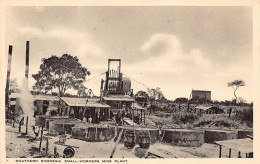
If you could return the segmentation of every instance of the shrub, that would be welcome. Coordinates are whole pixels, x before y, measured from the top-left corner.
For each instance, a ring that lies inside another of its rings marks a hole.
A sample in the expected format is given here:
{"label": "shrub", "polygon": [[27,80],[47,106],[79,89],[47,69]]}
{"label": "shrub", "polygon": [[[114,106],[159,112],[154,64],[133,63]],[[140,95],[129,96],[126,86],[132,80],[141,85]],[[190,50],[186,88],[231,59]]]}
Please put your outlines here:
{"label": "shrub", "polygon": [[192,123],[200,117],[195,113],[189,113],[182,111],[181,112],[177,112],[172,115],[173,122],[178,124],[181,123],[185,124],[188,123]]}
{"label": "shrub", "polygon": [[241,121],[246,123],[247,126],[252,127],[253,127],[253,108],[251,107],[247,108],[249,109],[240,110],[242,111],[237,111],[237,115],[240,120],[241,118]]}

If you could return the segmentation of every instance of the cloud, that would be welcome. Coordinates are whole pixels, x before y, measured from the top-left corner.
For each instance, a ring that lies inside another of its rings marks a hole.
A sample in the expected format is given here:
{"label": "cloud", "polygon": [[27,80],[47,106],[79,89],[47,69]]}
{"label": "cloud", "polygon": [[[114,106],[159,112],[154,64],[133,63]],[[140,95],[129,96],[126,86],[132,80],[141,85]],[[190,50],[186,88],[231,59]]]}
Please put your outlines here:
{"label": "cloud", "polygon": [[[46,30],[39,28],[34,27],[30,27],[26,26],[28,27],[21,27],[17,28],[19,35],[24,35],[28,36],[28,35],[35,38],[39,38],[41,40],[49,40],[46,42],[44,42],[44,44],[49,43],[54,43],[57,48],[57,49],[69,51],[67,53],[78,56],[78,57],[83,65],[87,66],[91,65],[92,69],[95,68],[100,68],[100,65],[96,64],[93,64],[93,60],[95,62],[102,60],[106,60],[107,56],[107,52],[103,50],[103,48],[97,43],[96,42],[93,36],[87,31],[78,31],[75,29],[63,27],[48,29],[50,30]],[[51,47],[45,47],[47,49]],[[54,47],[53,46],[54,51],[56,51]],[[60,55],[62,54],[58,54],[56,55]]]}
{"label": "cloud", "polygon": [[43,39],[57,39],[66,43],[66,42],[70,44],[75,45],[79,53],[84,53],[88,51],[89,55],[98,56],[100,57],[104,52],[101,47],[97,44],[95,42],[92,36],[86,31],[77,31],[76,29],[66,28],[65,27],[53,28],[49,30],[45,30],[42,28],[43,29],[32,27],[20,27],[16,30],[18,31],[20,35],[29,35]]}
{"label": "cloud", "polygon": [[200,69],[209,68],[211,65],[211,61],[205,58],[201,50],[197,48],[193,49],[189,52],[184,52],[182,45],[180,41],[177,36],[168,34],[153,34],[141,47],[141,55],[145,55],[146,59],[133,64],[137,66],[132,66],[130,67],[139,69],[135,71],[154,72],[182,73],[184,71],[190,70],[195,71]]}
{"label": "cloud", "polygon": [[[62,27],[54,27],[50,29],[44,29],[39,27],[27,26],[19,26],[11,31],[18,38],[13,40],[15,46],[16,44],[16,53],[24,53],[24,46],[19,39],[20,38],[30,40],[31,44],[30,54],[30,75],[38,72],[41,62],[41,58],[47,58],[53,55],[61,56],[62,54],[67,53],[78,57],[81,64],[89,70],[91,71],[91,76],[87,77],[87,79],[96,76],[102,72],[102,68],[106,68],[106,65],[103,63],[107,61],[107,52],[98,44],[93,36],[87,31],[80,31],[76,29],[72,28]],[[19,79],[22,79],[24,75],[24,62],[18,62],[25,58],[21,55],[14,55],[13,61],[18,64],[13,66],[12,71],[12,76],[19,76]],[[29,83],[31,87],[35,82],[34,79],[30,78]],[[17,82],[21,83],[21,80]]]}

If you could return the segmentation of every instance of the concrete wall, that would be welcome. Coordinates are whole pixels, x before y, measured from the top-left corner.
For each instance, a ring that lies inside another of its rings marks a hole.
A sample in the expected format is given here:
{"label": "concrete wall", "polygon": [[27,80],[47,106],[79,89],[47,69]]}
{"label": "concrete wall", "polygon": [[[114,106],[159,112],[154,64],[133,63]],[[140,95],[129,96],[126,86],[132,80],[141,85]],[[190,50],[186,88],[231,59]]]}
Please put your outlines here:
{"label": "concrete wall", "polygon": [[172,145],[183,146],[201,146],[204,142],[204,133],[203,131],[195,130],[177,129],[166,129],[162,131],[162,135],[164,135],[163,139],[161,140],[164,142],[171,143]]}
{"label": "concrete wall", "polygon": [[156,143],[158,141],[159,137],[159,131],[158,129],[146,128],[136,128],[135,126],[135,128],[128,126],[130,127],[120,126],[119,126],[117,130],[117,134],[115,140],[116,140],[120,132],[123,130],[123,132],[120,142],[124,142],[124,135],[126,130],[134,130],[135,132],[135,141],[138,145],[139,141],[139,133],[142,131],[149,131],[150,135],[151,139],[150,137],[151,144]]}
{"label": "concrete wall", "polygon": [[53,121],[49,121],[49,134],[52,135],[59,135],[67,133],[65,134],[71,134],[72,132],[72,127],[74,127],[78,122],[79,124],[79,121],[71,120],[51,120]]}
{"label": "concrete wall", "polygon": [[[52,117],[46,118],[45,123],[45,128],[48,129],[49,129],[49,123],[50,121],[59,120],[72,120],[72,119],[68,117],[69,116],[54,116]],[[73,119],[73,121],[74,120],[76,119]]]}
{"label": "concrete wall", "polygon": [[248,138],[247,135],[253,136],[253,130],[238,130],[237,134],[238,132],[238,137],[237,138],[239,139]]}
{"label": "concrete wall", "polygon": [[238,133],[236,131],[220,130],[205,130],[205,132],[204,139],[206,143],[211,143],[215,141],[229,140],[233,139],[237,139]]}
{"label": "concrete wall", "polygon": [[72,137],[74,138],[83,140],[91,142],[97,142],[108,141],[114,138],[115,134],[115,127],[73,127],[72,130]]}

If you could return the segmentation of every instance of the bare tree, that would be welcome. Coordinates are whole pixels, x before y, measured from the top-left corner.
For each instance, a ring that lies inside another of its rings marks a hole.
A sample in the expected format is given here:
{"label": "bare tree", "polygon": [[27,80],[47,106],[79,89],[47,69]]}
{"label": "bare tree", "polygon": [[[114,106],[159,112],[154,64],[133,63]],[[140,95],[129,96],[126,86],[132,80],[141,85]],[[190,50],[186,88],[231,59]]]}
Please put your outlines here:
{"label": "bare tree", "polygon": [[232,87],[234,90],[235,101],[236,100],[235,102],[237,102],[237,98],[236,93],[237,89],[242,86],[245,86],[245,82],[242,80],[235,80],[231,82],[228,82],[228,87]]}

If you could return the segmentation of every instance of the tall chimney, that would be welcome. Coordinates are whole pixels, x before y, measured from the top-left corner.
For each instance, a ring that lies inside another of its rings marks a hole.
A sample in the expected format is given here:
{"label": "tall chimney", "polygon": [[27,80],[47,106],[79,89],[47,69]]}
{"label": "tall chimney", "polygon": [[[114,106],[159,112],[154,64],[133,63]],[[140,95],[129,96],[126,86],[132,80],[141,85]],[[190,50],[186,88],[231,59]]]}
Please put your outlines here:
{"label": "tall chimney", "polygon": [[8,61],[7,74],[6,82],[5,95],[5,100],[6,110],[8,110],[9,106],[9,92],[10,76],[11,69],[12,55],[12,45],[9,45],[8,57]]}
{"label": "tall chimney", "polygon": [[25,76],[28,80],[29,68],[29,41],[26,41],[26,65]]}

